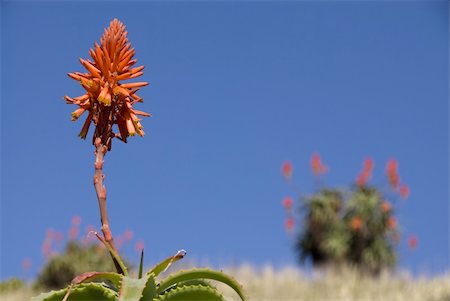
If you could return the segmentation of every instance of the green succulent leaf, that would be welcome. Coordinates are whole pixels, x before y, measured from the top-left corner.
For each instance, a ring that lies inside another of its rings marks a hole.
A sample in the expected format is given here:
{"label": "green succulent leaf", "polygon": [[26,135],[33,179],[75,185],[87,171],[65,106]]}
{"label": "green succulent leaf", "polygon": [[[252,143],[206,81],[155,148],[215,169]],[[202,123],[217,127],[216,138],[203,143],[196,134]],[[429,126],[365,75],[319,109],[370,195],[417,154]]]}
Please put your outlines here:
{"label": "green succulent leaf", "polygon": [[142,248],[141,254],[139,268],[138,278],[142,278],[143,272],[143,265],[144,255],[144,251]]}
{"label": "green succulent leaf", "polygon": [[123,276],[117,273],[109,272],[86,272],[74,278],[71,283],[74,285],[86,282],[91,282],[97,280],[105,279],[110,281],[118,288],[120,288]]}
{"label": "green succulent leaf", "polygon": [[31,301],[59,301],[63,300],[67,293],[70,288],[70,292],[68,296],[67,301],[81,301],[92,300],[113,301],[117,301],[117,293],[113,290],[107,287],[101,283],[83,283],[77,285],[73,287],[41,294],[37,296],[32,298]]}
{"label": "green succulent leaf", "polygon": [[119,301],[138,301],[142,298],[143,294],[147,281],[147,277],[139,279],[135,279],[127,277],[123,277],[122,284],[120,291],[119,297]]}
{"label": "green succulent leaf", "polygon": [[173,256],[171,256],[159,263],[147,272],[147,274],[153,274],[155,278],[156,277],[162,272],[166,270],[170,265],[179,260],[185,257],[186,251],[182,250],[180,250]]}
{"label": "green succulent leaf", "polygon": [[173,286],[183,282],[199,279],[208,279],[218,281],[228,285],[237,293],[242,300],[246,300],[245,296],[241,287],[237,281],[222,272],[212,270],[204,268],[200,269],[194,269],[187,271],[181,271],[174,274],[163,280],[160,284],[158,288],[158,294],[162,294],[165,291]]}
{"label": "green succulent leaf", "polygon": [[149,301],[153,300],[153,298],[157,296],[157,287],[155,279],[153,275],[153,274],[148,275],[146,274],[143,279],[145,279],[147,280],[143,291],[141,300],[144,301]]}
{"label": "green succulent leaf", "polygon": [[227,301],[217,290],[210,287],[199,285],[193,285],[191,286],[184,286],[176,288],[165,293],[157,298],[154,299],[154,301]]}

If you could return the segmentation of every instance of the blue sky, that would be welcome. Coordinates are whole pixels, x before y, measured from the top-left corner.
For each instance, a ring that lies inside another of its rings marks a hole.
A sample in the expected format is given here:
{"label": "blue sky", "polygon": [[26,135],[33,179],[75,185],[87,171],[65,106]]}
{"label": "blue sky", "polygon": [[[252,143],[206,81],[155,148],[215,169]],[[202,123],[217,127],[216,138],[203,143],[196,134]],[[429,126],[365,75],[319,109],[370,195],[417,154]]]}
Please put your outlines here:
{"label": "blue sky", "polygon": [[[75,109],[62,100],[63,95],[78,96],[83,89],[65,73],[84,70],[77,60],[88,56],[88,51],[114,17],[125,23],[139,63],[147,66],[142,80],[152,83],[140,93],[146,101],[137,108],[155,115],[142,121],[147,134],[144,138],[132,138],[126,145],[116,140],[106,159],[105,166],[108,206],[114,234],[131,228],[136,238],[145,240],[148,266],[184,247],[191,258],[208,261],[215,265],[244,263],[284,265],[296,263],[291,240],[283,230],[284,213],[280,201],[287,195],[295,196],[280,176],[280,164],[291,159],[295,168],[295,182],[306,192],[312,192],[314,180],[308,168],[312,152],[318,152],[331,170],[324,180],[327,185],[340,186],[351,184],[366,156],[372,156],[376,162],[374,184],[384,186],[384,164],[392,156],[399,161],[401,178],[412,188],[410,198],[397,207],[402,233],[417,233],[420,248],[411,253],[404,242],[399,246],[401,268],[421,273],[440,273],[449,270],[449,9],[447,1],[339,2],[252,1],[216,2],[18,2],[2,1],[1,127],[1,279],[23,275],[21,260],[27,257],[32,259],[32,274],[36,273],[42,262],[41,245],[48,227],[67,232],[72,215],[81,215],[83,227],[89,223],[99,227],[98,208],[92,183],[93,167],[93,145],[76,137],[83,122],[70,122],[70,112]],[[137,262],[133,247],[129,246],[125,253]]]}

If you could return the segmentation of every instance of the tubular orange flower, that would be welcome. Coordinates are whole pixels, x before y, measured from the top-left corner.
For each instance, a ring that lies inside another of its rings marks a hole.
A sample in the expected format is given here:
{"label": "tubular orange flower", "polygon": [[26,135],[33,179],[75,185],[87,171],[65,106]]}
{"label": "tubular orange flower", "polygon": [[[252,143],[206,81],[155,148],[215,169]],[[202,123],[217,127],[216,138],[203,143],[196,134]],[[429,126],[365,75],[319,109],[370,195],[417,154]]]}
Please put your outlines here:
{"label": "tubular orange flower", "polygon": [[392,205],[387,201],[383,201],[380,206],[382,211],[385,213],[387,213],[391,211],[392,207]]}
{"label": "tubular orange flower", "polygon": [[395,229],[397,226],[397,219],[395,217],[391,216],[391,218],[390,216],[387,222],[387,225],[389,229]]}
{"label": "tubular orange flower", "polygon": [[409,236],[408,241],[408,246],[410,250],[412,250],[416,249],[416,248],[418,244],[418,239],[416,235],[413,234]]}
{"label": "tubular orange flower", "polygon": [[285,197],[282,202],[282,204],[286,211],[290,211],[291,210],[293,205],[293,201],[291,197]]}
{"label": "tubular orange flower", "polygon": [[363,164],[363,168],[361,172],[358,176],[356,180],[356,184],[361,187],[361,186],[365,186],[372,176],[373,166],[374,168],[374,163],[372,158],[366,158]]}
{"label": "tubular orange flower", "polygon": [[311,167],[313,174],[318,176],[318,175],[327,173],[328,172],[328,168],[326,165],[325,166],[321,160],[320,155],[316,153],[314,153],[311,158]]}
{"label": "tubular orange flower", "polygon": [[282,168],[281,168],[283,176],[287,179],[290,179],[292,177],[293,169],[292,163],[290,161],[286,161],[282,164]]}
{"label": "tubular orange flower", "polygon": [[[80,106],[72,114],[72,121],[77,120],[85,111],[89,113],[79,135],[82,139],[86,138],[91,122],[96,126],[93,137],[93,144],[97,137],[101,139],[101,143],[111,149],[111,140],[116,137],[127,143],[127,137],[137,134],[143,137],[144,133],[140,120],[136,115],[145,116],[152,116],[147,113],[133,110],[132,105],[143,100],[140,96],[136,95],[138,89],[148,85],[148,82],[120,83],[120,81],[132,79],[142,75],[144,66],[131,68],[137,62],[134,58],[135,52],[128,40],[124,25],[115,18],[104,32],[99,44],[95,43],[93,49],[88,50],[92,60],[80,58],[80,62],[88,72],[86,73],[75,72],[67,74],[73,79],[78,81],[86,91],[84,95],[74,98],[66,96],[64,98],[68,104],[74,104]],[[113,125],[117,125],[119,134],[113,132]]]}
{"label": "tubular orange flower", "polygon": [[362,225],[362,219],[360,217],[356,216],[352,218],[350,222],[350,225],[352,229],[357,231],[361,229]]}
{"label": "tubular orange flower", "polygon": [[405,199],[408,198],[410,191],[409,187],[405,184],[402,184],[399,188],[399,193],[401,197]]}
{"label": "tubular orange flower", "polygon": [[295,220],[291,217],[288,217],[285,221],[285,228],[287,232],[292,232],[294,228],[295,224]]}
{"label": "tubular orange flower", "polygon": [[390,159],[387,164],[386,167],[386,173],[390,184],[392,188],[397,189],[400,182],[400,178],[398,172],[398,164],[396,160],[394,159]]}

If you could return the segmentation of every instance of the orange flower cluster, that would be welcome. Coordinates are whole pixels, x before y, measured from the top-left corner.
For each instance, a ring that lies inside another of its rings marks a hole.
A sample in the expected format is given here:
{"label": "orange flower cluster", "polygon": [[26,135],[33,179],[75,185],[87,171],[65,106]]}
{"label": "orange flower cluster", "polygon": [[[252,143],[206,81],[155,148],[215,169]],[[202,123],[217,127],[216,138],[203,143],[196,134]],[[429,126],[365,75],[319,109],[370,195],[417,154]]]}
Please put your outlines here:
{"label": "orange flower cluster", "polygon": [[295,219],[294,219],[292,210],[293,204],[294,203],[291,197],[288,196],[283,199],[282,204],[284,208],[286,213],[285,224],[285,228],[288,233],[292,232],[294,228],[295,223]]}
{"label": "orange flower cluster", "polygon": [[385,213],[389,213],[391,211],[392,207],[391,203],[387,201],[383,201],[380,206],[382,211]]}
{"label": "orange flower cluster", "polygon": [[360,230],[362,226],[362,219],[360,217],[356,216],[351,219],[350,224],[351,228],[356,231]]}
{"label": "orange flower cluster", "polygon": [[52,229],[48,229],[46,233],[46,236],[43,242],[41,249],[43,256],[47,258],[48,257],[55,253],[55,250],[52,248],[54,247],[53,243],[56,242],[60,242],[62,239],[62,234],[59,232]]}
{"label": "orange flower cluster", "polygon": [[418,242],[418,240],[417,236],[412,234],[408,239],[408,245],[409,249],[413,250],[417,248]]}
{"label": "orange flower cluster", "polygon": [[398,164],[396,160],[394,159],[390,159],[387,164],[386,167],[386,174],[387,174],[390,185],[395,189],[398,188],[400,181],[400,179],[398,171]]}
{"label": "orange flower cluster", "polygon": [[393,229],[397,228],[397,219],[393,216],[389,217],[389,218],[387,222],[387,225],[389,229]]}
{"label": "orange flower cluster", "polygon": [[365,186],[371,178],[372,176],[372,172],[374,167],[374,163],[372,158],[368,158],[366,159],[365,159],[363,164],[363,168],[361,172],[358,176],[356,180],[356,184],[361,187],[361,186]]}
{"label": "orange flower cluster", "polygon": [[286,211],[289,212],[292,210],[293,202],[292,198],[291,197],[287,197],[285,198],[284,198],[282,203],[284,208],[285,208]]}
{"label": "orange flower cluster", "polygon": [[318,176],[319,175],[324,174],[328,171],[328,167],[322,163],[321,159],[319,154],[315,153],[312,155],[311,162],[311,167],[313,174]]}
{"label": "orange flower cluster", "polygon": [[285,161],[282,165],[281,170],[283,175],[286,179],[290,179],[292,177],[293,171],[293,167],[291,162],[289,161]]}
{"label": "orange flower cluster", "polygon": [[285,227],[286,231],[290,233],[291,232],[293,231],[295,225],[295,221],[294,218],[290,217],[288,217],[287,219],[286,217],[285,223]]}
{"label": "orange flower cluster", "polygon": [[[150,116],[150,114],[136,110],[132,106],[136,103],[144,100],[135,93],[142,87],[149,84],[145,82],[121,83],[122,81],[142,76],[144,66],[133,67],[137,60],[133,59],[135,52],[128,40],[125,26],[115,18],[104,32],[99,44],[95,43],[94,48],[88,51],[92,59],[80,59],[80,63],[85,67],[87,73],[74,72],[67,75],[80,82],[81,86],[86,90],[86,94],[73,98],[68,96],[64,97],[67,103],[78,105],[79,108],[72,112],[72,121],[76,120],[87,110],[88,115],[79,135],[82,139],[85,139],[91,123],[95,124],[95,130],[93,138],[93,143],[97,138],[101,138],[101,143],[111,149],[111,139],[116,137],[125,142],[128,136],[138,135],[143,136],[144,132],[138,116]],[[112,127],[116,124],[120,134],[114,134]]]}
{"label": "orange flower cluster", "polygon": [[398,191],[398,192],[402,198],[406,198],[410,195],[409,194],[410,191],[408,186],[400,181],[400,177],[398,171],[398,164],[396,160],[394,159],[390,159],[387,164],[386,168],[386,172],[388,179],[389,182],[392,188]]}

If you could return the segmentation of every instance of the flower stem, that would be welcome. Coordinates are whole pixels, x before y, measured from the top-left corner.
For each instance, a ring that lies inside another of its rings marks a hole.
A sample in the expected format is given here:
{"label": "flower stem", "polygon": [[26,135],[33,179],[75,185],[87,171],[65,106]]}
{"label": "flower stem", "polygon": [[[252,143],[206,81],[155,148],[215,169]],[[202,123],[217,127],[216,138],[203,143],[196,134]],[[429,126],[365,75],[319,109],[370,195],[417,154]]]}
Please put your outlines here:
{"label": "flower stem", "polygon": [[119,256],[113,240],[112,232],[111,231],[108,216],[106,204],[106,188],[103,183],[104,181],[103,167],[104,161],[104,157],[108,149],[101,141],[101,138],[97,137],[94,144],[95,148],[95,164],[94,185],[96,192],[100,211],[101,225],[102,223],[101,229],[103,233],[105,241],[111,248],[110,252],[118,273],[124,274],[125,272],[122,267],[123,263],[120,264],[122,261]]}

